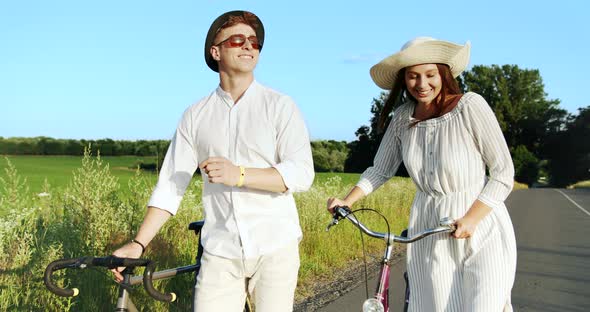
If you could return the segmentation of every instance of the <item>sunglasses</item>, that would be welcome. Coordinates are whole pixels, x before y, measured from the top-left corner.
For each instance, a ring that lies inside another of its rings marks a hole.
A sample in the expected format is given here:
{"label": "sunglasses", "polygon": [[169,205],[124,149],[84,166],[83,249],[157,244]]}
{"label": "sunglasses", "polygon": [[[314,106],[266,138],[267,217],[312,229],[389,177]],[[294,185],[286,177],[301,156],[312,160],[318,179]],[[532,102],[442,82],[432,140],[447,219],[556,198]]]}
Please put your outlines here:
{"label": "sunglasses", "polygon": [[245,35],[241,34],[235,34],[233,35],[232,35],[228,38],[216,44],[214,44],[214,46],[218,46],[224,44],[226,48],[227,47],[234,48],[242,47],[246,42],[247,41],[249,41],[253,49],[259,50],[261,47],[257,37],[255,36],[246,37]]}

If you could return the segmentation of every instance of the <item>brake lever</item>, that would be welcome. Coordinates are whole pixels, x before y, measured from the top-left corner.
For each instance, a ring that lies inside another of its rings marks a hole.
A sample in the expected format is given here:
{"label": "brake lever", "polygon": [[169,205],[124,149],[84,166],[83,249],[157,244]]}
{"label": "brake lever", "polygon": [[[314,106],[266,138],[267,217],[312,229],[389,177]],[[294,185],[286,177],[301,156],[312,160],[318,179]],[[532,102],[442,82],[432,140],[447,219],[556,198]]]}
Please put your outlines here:
{"label": "brake lever", "polygon": [[333,226],[339,224],[339,220],[343,219],[344,218],[349,214],[351,213],[350,208],[346,206],[336,206],[334,209],[332,222],[326,227],[326,233]]}
{"label": "brake lever", "polygon": [[339,221],[335,216],[332,220],[332,222],[327,226],[325,231],[328,232],[332,226],[336,225],[340,222]]}
{"label": "brake lever", "polygon": [[439,226],[445,227],[449,228],[453,233],[456,229],[456,225],[455,222],[457,221],[449,217],[443,217],[439,222]]}

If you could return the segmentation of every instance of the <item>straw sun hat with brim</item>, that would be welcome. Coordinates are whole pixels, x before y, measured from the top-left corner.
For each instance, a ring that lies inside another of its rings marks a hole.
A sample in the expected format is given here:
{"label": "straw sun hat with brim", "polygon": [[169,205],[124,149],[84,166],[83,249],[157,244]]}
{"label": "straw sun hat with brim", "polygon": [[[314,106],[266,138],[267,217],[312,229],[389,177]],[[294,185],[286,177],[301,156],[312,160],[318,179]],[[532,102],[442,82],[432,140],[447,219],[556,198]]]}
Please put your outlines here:
{"label": "straw sun hat with brim", "polygon": [[218,72],[219,70],[217,61],[213,59],[210,50],[217,34],[224,25],[229,22],[231,17],[243,17],[250,25],[254,29],[260,46],[259,51],[261,51],[264,43],[264,28],[260,19],[254,14],[248,11],[236,10],[234,11],[230,11],[223,14],[216,18],[209,28],[205,42],[204,53],[206,63],[213,71]]}
{"label": "straw sun hat with brim", "polygon": [[463,45],[458,45],[450,42],[438,40],[430,37],[418,37],[404,44],[400,51],[384,59],[370,69],[370,74],[374,82],[382,89],[391,90],[398,73],[403,68],[414,65],[439,63],[448,65],[455,79],[467,66],[469,61],[470,49],[470,42],[468,41]]}

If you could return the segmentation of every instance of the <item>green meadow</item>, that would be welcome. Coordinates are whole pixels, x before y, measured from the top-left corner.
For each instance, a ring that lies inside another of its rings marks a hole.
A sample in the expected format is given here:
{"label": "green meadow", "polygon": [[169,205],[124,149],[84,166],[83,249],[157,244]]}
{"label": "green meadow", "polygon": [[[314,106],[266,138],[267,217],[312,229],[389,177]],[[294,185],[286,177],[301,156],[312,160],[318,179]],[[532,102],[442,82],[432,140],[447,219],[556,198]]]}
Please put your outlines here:
{"label": "green meadow", "polygon": [[[0,176],[4,176],[7,165],[6,158],[13,164],[23,178],[27,179],[28,185],[31,191],[41,193],[46,180],[51,187],[60,189],[66,186],[70,183],[74,170],[78,168],[82,165],[83,156],[35,156],[11,155],[0,158]],[[101,156],[102,161],[109,166],[110,172],[119,179],[121,186],[126,187],[130,178],[134,176],[137,166],[139,162],[155,162],[155,157],[123,156]],[[150,172],[142,172],[148,176]],[[154,178],[155,183],[155,174],[151,174]]]}
{"label": "green meadow", "polygon": [[[41,193],[46,182],[53,188],[60,189],[68,185],[71,181],[74,170],[81,167],[83,156],[35,156],[11,155],[0,158],[0,178],[4,175],[8,160],[12,163],[22,177],[27,179],[27,183],[31,191]],[[155,157],[126,156],[100,156],[101,160],[110,167],[110,173],[119,180],[119,184],[126,190],[129,180],[136,175],[136,169],[139,162],[149,163],[157,161]],[[316,183],[322,183],[331,177],[336,176],[340,177],[343,183],[348,184],[353,184],[358,180],[359,174],[351,173],[316,173]],[[156,182],[156,172],[150,172],[142,171],[142,174]]]}

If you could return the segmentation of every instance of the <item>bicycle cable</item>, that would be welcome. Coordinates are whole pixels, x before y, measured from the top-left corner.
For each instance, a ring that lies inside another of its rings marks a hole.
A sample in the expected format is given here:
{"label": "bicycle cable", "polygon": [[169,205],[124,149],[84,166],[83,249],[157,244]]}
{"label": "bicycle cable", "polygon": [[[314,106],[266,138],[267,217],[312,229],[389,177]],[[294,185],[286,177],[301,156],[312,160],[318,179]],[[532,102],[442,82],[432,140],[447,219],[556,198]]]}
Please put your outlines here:
{"label": "bicycle cable", "polygon": [[[365,286],[366,296],[367,300],[369,298],[368,283],[368,271],[366,257],[366,253],[364,244],[364,240],[362,231],[359,227],[359,231],[361,240],[361,244],[363,253],[363,257],[365,276]],[[355,214],[356,212],[365,211],[369,211],[377,213],[378,215],[382,217],[385,222],[387,229],[388,236],[390,235],[391,231],[390,230],[390,226],[386,217],[378,211],[374,209],[370,208],[359,208],[361,209],[354,210],[349,213],[354,216],[356,218]],[[389,236],[386,242],[386,245],[389,249],[390,243]]]}

